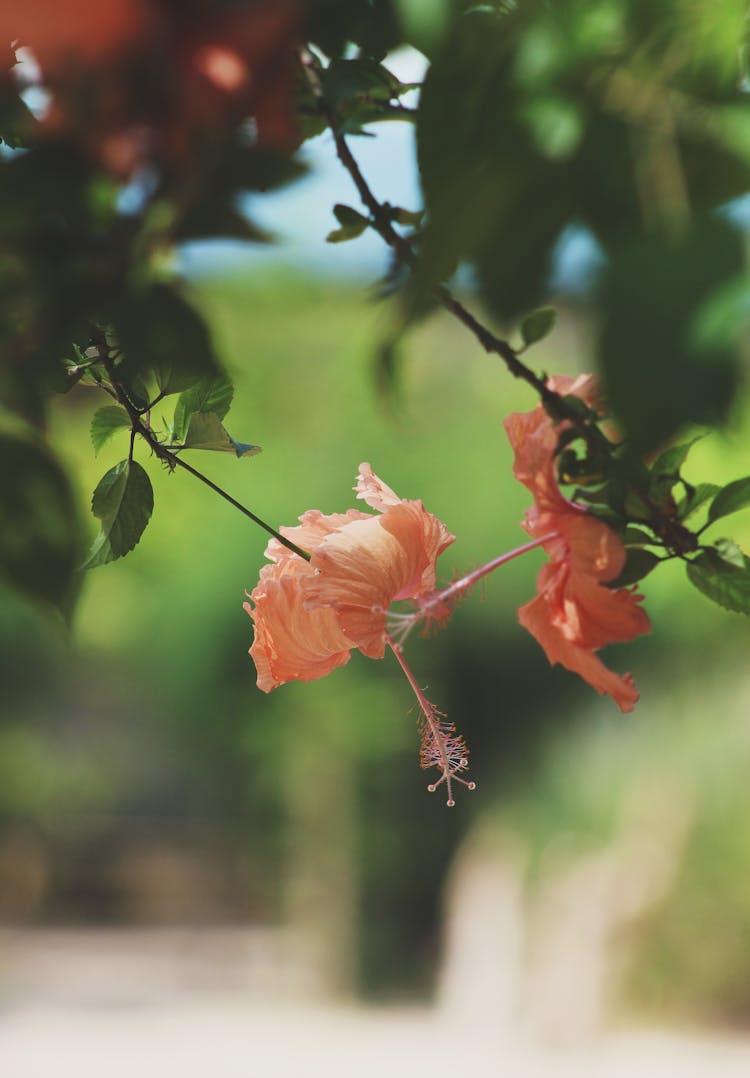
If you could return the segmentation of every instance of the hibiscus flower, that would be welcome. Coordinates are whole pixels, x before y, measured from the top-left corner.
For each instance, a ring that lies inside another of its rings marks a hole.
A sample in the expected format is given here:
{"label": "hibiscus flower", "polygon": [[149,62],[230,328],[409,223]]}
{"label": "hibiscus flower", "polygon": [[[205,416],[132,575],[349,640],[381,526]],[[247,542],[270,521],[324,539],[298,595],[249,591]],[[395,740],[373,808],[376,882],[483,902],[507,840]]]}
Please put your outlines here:
{"label": "hibiscus flower", "polygon": [[[625,550],[619,538],[608,526],[562,494],[556,478],[555,451],[563,425],[555,425],[540,404],[532,412],[511,414],[503,423],[515,455],[514,474],[533,493],[535,505],[527,511],[522,527],[534,538],[549,537],[542,543],[551,560],[539,573],[536,597],[518,610],[519,622],[539,641],[552,665],[558,663],[578,674],[600,693],[609,694],[624,713],[632,710],[639,698],[631,675],[620,676],[608,669],[594,653],[604,645],[631,639],[651,629],[649,618],[639,604],[643,598],[630,589],[612,589],[605,585],[620,574],[625,562]],[[598,385],[592,375],[576,378],[550,378],[549,387],[559,393],[577,395],[595,410],[600,404]]]}
{"label": "hibiscus flower", "polygon": [[419,501],[402,500],[373,473],[369,463],[361,464],[355,491],[377,514],[352,509],[342,514],[326,514],[310,509],[299,518],[300,526],[279,529],[284,536],[311,554],[309,563],[272,538],[265,552],[273,564],[265,566],[245,608],[255,624],[255,637],[250,653],[257,667],[259,688],[267,692],[291,680],[314,681],[347,662],[353,648],[372,658],[382,658],[388,641],[386,619],[392,601],[419,598],[435,590],[436,559],[456,538]]}
{"label": "hibiscus flower", "polygon": [[448,806],[454,805],[452,784],[455,780],[473,789],[475,784],[458,775],[468,767],[467,747],[451,722],[428,700],[403,656],[402,646],[388,632],[387,616],[392,602],[407,599],[418,602],[435,594],[437,558],[456,538],[418,501],[403,500],[374,474],[369,464],[361,464],[355,491],[377,513],[373,514],[352,509],[342,514],[325,514],[313,509],[302,514],[299,526],[279,529],[282,535],[311,556],[309,562],[273,538],[265,551],[273,564],[265,565],[245,607],[254,623],[255,635],[250,651],[258,673],[257,684],[265,693],[291,680],[308,681],[321,678],[348,661],[354,648],[371,658],[380,659],[391,648],[418,701],[421,742],[420,760],[422,768],[438,767],[441,777],[427,788],[432,791],[445,782]]}

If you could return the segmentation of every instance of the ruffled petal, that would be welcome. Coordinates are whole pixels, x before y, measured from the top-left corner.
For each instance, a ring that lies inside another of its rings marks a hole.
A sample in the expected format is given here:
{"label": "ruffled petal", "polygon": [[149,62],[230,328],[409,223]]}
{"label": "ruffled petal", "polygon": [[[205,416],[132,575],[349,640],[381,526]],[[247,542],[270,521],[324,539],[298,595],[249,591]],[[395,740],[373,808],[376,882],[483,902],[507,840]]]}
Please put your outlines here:
{"label": "ruffled petal", "polygon": [[408,505],[402,504],[388,509],[389,529],[384,526],[385,516],[356,521],[328,537],[315,549],[311,563],[314,573],[303,581],[305,600],[307,607],[325,606],[335,607],[342,627],[350,641],[371,658],[381,658],[384,652],[386,612],[395,596],[417,588],[426,567],[421,522]]}
{"label": "ruffled petal", "polygon": [[519,621],[535,638],[545,651],[548,660],[553,665],[558,663],[580,676],[600,694],[609,694],[623,713],[632,711],[639,698],[631,674],[617,675],[606,667],[590,648],[581,645],[568,636],[556,618],[557,611],[550,608],[547,595],[543,591],[518,610]]}
{"label": "ruffled petal", "polygon": [[302,581],[313,572],[307,563],[297,557],[301,570],[290,572],[286,564],[264,567],[259,582],[244,607],[253,620],[255,629],[254,641],[250,649],[258,674],[257,685],[266,693],[291,680],[309,681],[323,677],[349,660],[351,644],[344,635],[334,612],[328,609],[306,610],[303,604]]}
{"label": "ruffled petal", "polygon": [[585,574],[599,581],[609,581],[615,579],[622,571],[626,558],[626,551],[620,539],[607,525],[590,514],[580,511],[569,511],[555,520],[553,528],[565,537],[569,550],[569,558],[574,572]]}
{"label": "ruffled petal", "polygon": [[[381,518],[381,525],[397,538],[404,546],[411,545],[415,555],[421,556],[424,566],[419,576],[413,577],[402,585],[398,593],[392,596],[391,601],[419,597],[435,588],[436,582],[436,560],[443,551],[455,541],[455,537],[436,516],[426,511],[420,501],[404,501],[396,508],[387,510]],[[419,557],[415,557],[414,564],[418,564]]]}
{"label": "ruffled petal", "polygon": [[[279,531],[303,550],[310,552],[328,535],[352,521],[362,519],[371,519],[372,515],[355,509],[351,509],[344,513],[324,514],[318,510],[308,510],[299,517],[300,525],[294,526],[280,526]],[[290,558],[300,559],[298,555],[291,551],[276,539],[272,538],[266,547],[265,556],[277,563]]]}
{"label": "ruffled petal", "polygon": [[398,505],[402,500],[396,495],[394,491],[375,475],[369,463],[363,462],[360,466],[356,484],[353,489],[357,492],[357,499],[363,499],[370,507],[382,512],[392,506]]}
{"label": "ruffled petal", "polygon": [[513,471],[516,478],[527,487],[533,495],[539,511],[564,511],[569,504],[560,492],[556,476],[554,455],[557,444],[558,434],[544,410],[539,406],[528,413],[512,413],[504,420],[503,425],[514,453]]}

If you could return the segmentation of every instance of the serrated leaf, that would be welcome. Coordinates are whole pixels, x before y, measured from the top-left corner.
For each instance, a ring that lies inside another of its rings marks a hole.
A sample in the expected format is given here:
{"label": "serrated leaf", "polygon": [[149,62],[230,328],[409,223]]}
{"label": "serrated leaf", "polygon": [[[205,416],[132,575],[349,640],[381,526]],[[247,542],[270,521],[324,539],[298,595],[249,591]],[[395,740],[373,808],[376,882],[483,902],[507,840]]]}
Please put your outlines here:
{"label": "serrated leaf", "polygon": [[709,508],[708,517],[711,522],[736,512],[750,505],[750,477],[746,477],[730,483],[723,487],[715,497]]}
{"label": "serrated leaf", "polygon": [[178,399],[174,415],[174,441],[180,442],[184,441],[192,416],[197,413],[214,413],[219,419],[223,419],[230,407],[234,391],[232,383],[225,374],[216,378],[199,382],[183,392]]}
{"label": "serrated leaf", "polygon": [[88,556],[81,569],[89,569],[103,565],[125,555],[136,546],[151,516],[153,509],[153,492],[148,475],[138,462],[124,460],[107,472],[97,486],[92,499],[92,511],[100,521],[100,531],[93,543]]}
{"label": "serrated leaf", "polygon": [[112,435],[119,429],[131,427],[130,419],[125,409],[119,406],[112,405],[103,407],[97,410],[92,418],[90,431],[91,439],[96,454]]}
{"label": "serrated leaf", "polygon": [[715,541],[713,545],[721,560],[726,563],[744,570],[745,562],[744,554],[738,545],[731,539],[723,538]]}
{"label": "serrated leaf", "polygon": [[654,569],[661,560],[659,556],[640,547],[632,547],[627,549],[625,564],[619,576],[613,580],[605,582],[608,588],[620,588],[629,586],[638,582]]}
{"label": "serrated leaf", "polygon": [[191,418],[187,435],[184,444],[185,448],[224,452],[233,452],[238,458],[255,455],[261,451],[261,447],[251,444],[237,441],[230,436],[221,423],[217,414],[210,413],[196,413]]}
{"label": "serrated leaf", "polygon": [[724,608],[733,612],[750,615],[750,560],[744,557],[744,568],[735,567],[724,561],[714,551],[705,551],[698,557],[687,564],[687,576],[691,583],[708,598]]}
{"label": "serrated leaf", "polygon": [[524,345],[528,346],[537,342],[545,337],[551,332],[556,320],[556,310],[551,307],[544,307],[533,311],[526,315],[522,321],[520,329],[521,335]]}

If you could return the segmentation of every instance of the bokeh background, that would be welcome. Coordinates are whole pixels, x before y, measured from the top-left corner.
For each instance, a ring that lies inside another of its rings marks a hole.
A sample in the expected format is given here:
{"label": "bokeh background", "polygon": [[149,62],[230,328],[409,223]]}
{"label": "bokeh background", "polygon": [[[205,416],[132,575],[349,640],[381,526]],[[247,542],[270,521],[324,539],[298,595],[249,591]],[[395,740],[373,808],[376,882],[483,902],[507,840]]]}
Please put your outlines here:
{"label": "bokeh background", "polygon": [[[458,608],[442,634],[408,644],[412,666],[469,742],[476,793],[461,792],[455,810],[425,791],[410,692],[394,661],[360,657],[321,682],[260,694],[247,650],[253,635],[242,604],[263,563],[264,534],[187,475],[169,475],[140,452],[155,488],[157,511],[133,555],[86,574],[72,628],[5,591],[0,602],[0,1039],[10,1078],[49,1073],[176,1075],[291,1074],[447,1073],[471,1064],[475,1074],[746,1074],[750,1052],[741,1035],[750,1020],[750,635],[746,621],[708,604],[671,564],[643,582],[654,635],[606,654],[608,663],[634,674],[643,699],[630,717],[548,661],[516,622],[517,606],[531,597],[543,555],[536,551],[496,572]],[[446,315],[436,315],[411,332],[402,347],[395,388],[385,396],[375,377],[377,345],[388,336],[391,313],[367,282],[377,276],[367,259],[353,280],[255,258],[230,270],[221,251],[190,251],[185,259],[193,290],[237,389],[227,423],[234,437],[263,445],[263,455],[242,461],[207,454],[200,464],[213,479],[274,524],[290,524],[307,508],[341,512],[354,504],[352,484],[363,460],[403,497],[418,497],[459,537],[441,561],[445,581],[525,541],[519,525],[529,494],[513,480],[502,418],[535,402]],[[87,433],[98,393],[81,388],[60,399],[50,436],[78,480],[81,514],[100,475],[124,456],[126,435],[118,435],[94,458]],[[596,313],[572,277],[554,334],[536,349],[535,366],[570,375],[590,368]],[[728,430],[703,439],[690,455],[689,478],[742,476],[748,472],[748,402],[739,398]],[[750,519],[736,518],[733,536],[750,543]],[[407,174],[410,161],[393,156],[391,175]],[[321,237],[327,223],[311,208]]]}

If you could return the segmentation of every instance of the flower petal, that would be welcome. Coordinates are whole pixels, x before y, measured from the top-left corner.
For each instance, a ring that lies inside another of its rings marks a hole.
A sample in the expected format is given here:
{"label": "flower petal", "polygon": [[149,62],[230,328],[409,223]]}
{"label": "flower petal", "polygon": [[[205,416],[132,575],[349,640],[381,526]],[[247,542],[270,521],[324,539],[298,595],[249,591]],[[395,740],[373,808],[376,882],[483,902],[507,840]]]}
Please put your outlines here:
{"label": "flower petal", "polygon": [[639,698],[631,674],[617,675],[603,664],[590,647],[581,645],[569,637],[555,619],[556,610],[550,608],[547,595],[542,591],[533,599],[518,610],[519,621],[535,638],[544,650],[550,663],[554,665],[558,663],[580,676],[601,694],[609,694],[623,713],[632,711]]}
{"label": "flower petal", "polygon": [[257,684],[265,693],[291,680],[309,681],[323,677],[349,660],[351,643],[344,635],[334,612],[328,609],[305,610],[303,603],[302,581],[313,573],[307,562],[292,554],[300,568],[295,570],[290,562],[266,566],[261,572],[259,583],[250,595],[251,602],[245,603],[244,608],[253,619],[255,630],[254,641],[250,649],[258,674]]}
{"label": "flower petal", "polygon": [[[372,519],[372,515],[355,509],[351,509],[344,513],[324,514],[318,510],[308,510],[299,517],[300,526],[280,526],[279,531],[302,549],[310,552],[328,535],[353,520]],[[265,553],[266,557],[277,562],[291,558],[300,558],[276,539],[272,538],[267,545]]]}
{"label": "flower petal", "polygon": [[[379,658],[384,654],[386,612],[393,598],[424,572],[425,564],[418,522],[412,521],[412,535],[405,536],[403,527],[398,536],[383,526],[383,517],[372,517],[366,520],[354,521],[322,542],[314,551],[311,563],[315,574],[304,579],[305,604],[310,608],[319,606],[335,607],[342,627],[353,646],[358,646],[368,657]],[[389,513],[404,514],[405,506],[392,507]]]}
{"label": "flower petal", "polygon": [[513,470],[515,477],[531,491],[539,511],[563,511],[570,506],[560,491],[557,480],[554,455],[558,439],[558,434],[544,410],[539,406],[528,413],[512,413],[506,417],[503,424],[514,454]]}
{"label": "flower petal", "polygon": [[353,489],[357,492],[357,498],[362,499],[372,508],[383,512],[389,507],[400,504],[402,500],[396,495],[394,491],[375,475],[369,463],[363,462],[360,466],[356,484]]}

